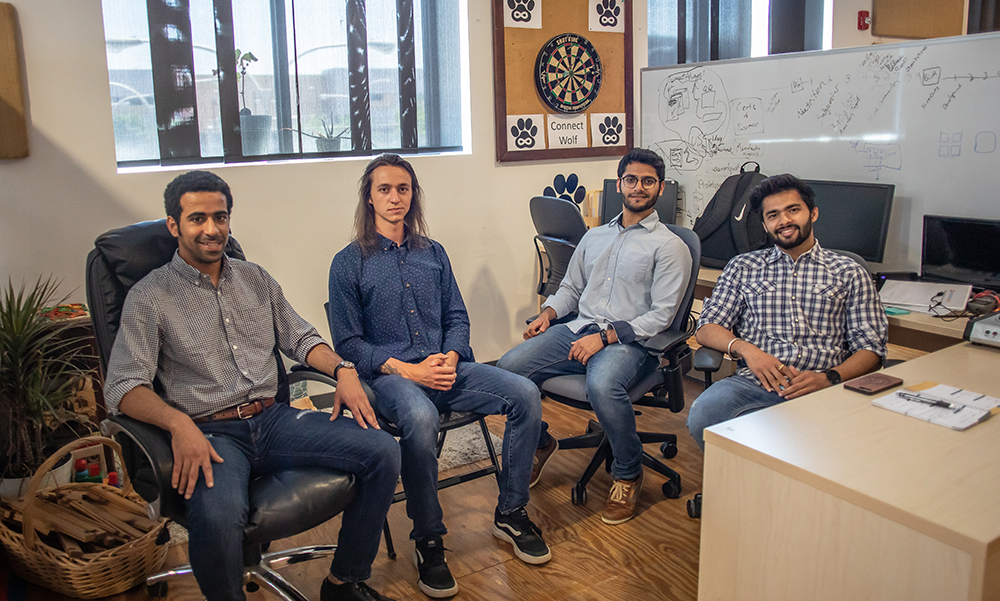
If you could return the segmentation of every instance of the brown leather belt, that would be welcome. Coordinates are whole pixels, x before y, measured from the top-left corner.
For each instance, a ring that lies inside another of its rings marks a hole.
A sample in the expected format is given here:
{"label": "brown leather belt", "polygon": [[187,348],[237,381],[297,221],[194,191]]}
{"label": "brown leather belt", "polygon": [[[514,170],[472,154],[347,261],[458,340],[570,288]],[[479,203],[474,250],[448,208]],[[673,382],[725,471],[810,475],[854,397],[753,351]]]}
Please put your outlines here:
{"label": "brown leather belt", "polygon": [[235,407],[219,411],[213,414],[193,419],[196,424],[215,421],[219,421],[235,419],[249,419],[259,414],[275,403],[274,397],[265,399],[257,400],[242,404]]}

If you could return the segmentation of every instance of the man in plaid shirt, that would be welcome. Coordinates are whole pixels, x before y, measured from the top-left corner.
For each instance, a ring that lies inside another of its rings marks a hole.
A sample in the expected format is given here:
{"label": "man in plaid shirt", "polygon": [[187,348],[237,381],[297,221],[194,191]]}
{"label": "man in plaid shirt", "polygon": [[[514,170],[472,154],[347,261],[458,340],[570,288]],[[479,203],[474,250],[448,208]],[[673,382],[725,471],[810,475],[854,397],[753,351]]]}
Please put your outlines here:
{"label": "man in plaid shirt", "polygon": [[849,258],[822,248],[811,229],[818,216],[813,191],[805,183],[788,173],[762,180],[751,192],[751,208],[761,210],[764,226],[775,246],[737,256],[728,263],[704,307],[698,324],[697,339],[701,345],[725,352],[740,363],[736,374],[715,384],[702,393],[691,406],[687,424],[698,445],[704,448],[703,431],[706,427],[831,386],[878,369],[886,353],[887,319],[871,278],[863,267]]}

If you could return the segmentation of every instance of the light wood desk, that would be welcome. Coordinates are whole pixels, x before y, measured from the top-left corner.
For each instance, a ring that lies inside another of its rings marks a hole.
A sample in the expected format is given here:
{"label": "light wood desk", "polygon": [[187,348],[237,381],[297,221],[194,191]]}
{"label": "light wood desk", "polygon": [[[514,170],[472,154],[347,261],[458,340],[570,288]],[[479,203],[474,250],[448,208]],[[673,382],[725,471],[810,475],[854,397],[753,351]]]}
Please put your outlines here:
{"label": "light wood desk", "polygon": [[[962,341],[968,318],[962,318],[948,322],[925,314],[911,313],[903,316],[888,316],[890,342],[900,346],[931,352],[942,349]],[[699,272],[696,288],[696,298],[705,298],[711,294],[722,271],[715,269],[702,267]]]}
{"label": "light wood desk", "polygon": [[[960,433],[870,405],[871,399],[838,386],[706,429],[706,449],[699,585],[699,600],[831,600],[928,601],[1000,599],[1000,416]],[[885,370],[910,385],[930,380],[1000,397],[1000,350],[963,343]]]}

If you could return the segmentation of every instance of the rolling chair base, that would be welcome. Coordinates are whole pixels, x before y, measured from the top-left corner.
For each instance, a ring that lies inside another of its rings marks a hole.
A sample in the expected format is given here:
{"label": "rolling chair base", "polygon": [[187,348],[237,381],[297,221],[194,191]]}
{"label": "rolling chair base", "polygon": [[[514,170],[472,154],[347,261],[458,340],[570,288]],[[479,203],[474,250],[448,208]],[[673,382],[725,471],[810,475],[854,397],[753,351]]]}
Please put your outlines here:
{"label": "rolling chair base", "polygon": [[[571,488],[571,499],[574,505],[584,505],[587,501],[587,485],[602,462],[609,473],[613,456],[609,442],[601,425],[595,420],[589,420],[586,433],[579,436],[559,440],[559,449],[598,448],[580,480]],[[666,498],[676,499],[680,496],[682,489],[680,475],[644,450],[642,454],[642,464],[669,479],[663,485],[661,490]],[[672,434],[645,432],[637,432],[641,443],[661,443],[660,451],[664,458],[670,459],[677,455],[677,436]]]}
{"label": "rolling chair base", "polygon": [[[263,554],[259,563],[245,567],[244,578],[244,585],[247,591],[255,592],[262,586],[266,587],[284,601],[310,601],[275,570],[283,567],[308,561],[332,556],[336,550],[336,545],[316,545],[289,549]],[[168,580],[177,576],[191,575],[191,565],[186,564],[147,578],[145,584],[147,592],[152,598],[166,597],[168,590]]]}

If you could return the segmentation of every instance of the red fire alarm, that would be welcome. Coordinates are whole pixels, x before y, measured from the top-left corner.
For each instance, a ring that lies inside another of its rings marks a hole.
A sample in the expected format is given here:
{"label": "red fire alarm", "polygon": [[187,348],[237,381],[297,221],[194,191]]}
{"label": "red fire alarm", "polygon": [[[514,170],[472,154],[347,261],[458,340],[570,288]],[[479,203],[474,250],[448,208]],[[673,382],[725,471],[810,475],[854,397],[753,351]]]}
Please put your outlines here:
{"label": "red fire alarm", "polygon": [[858,12],[858,30],[864,31],[870,29],[871,22],[870,11],[863,10]]}

